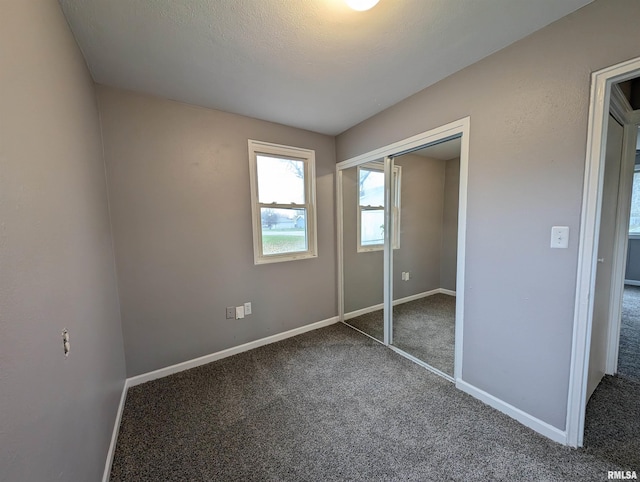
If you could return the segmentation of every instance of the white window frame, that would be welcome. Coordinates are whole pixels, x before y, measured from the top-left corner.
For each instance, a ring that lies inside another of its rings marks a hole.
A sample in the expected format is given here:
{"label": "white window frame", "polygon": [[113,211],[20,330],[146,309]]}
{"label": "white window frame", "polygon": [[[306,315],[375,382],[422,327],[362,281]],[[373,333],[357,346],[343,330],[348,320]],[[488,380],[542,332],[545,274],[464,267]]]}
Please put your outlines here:
{"label": "white window frame", "polygon": [[[377,244],[362,245],[361,234],[361,222],[362,212],[368,210],[384,210],[384,206],[368,206],[364,208],[360,205],[359,185],[360,181],[360,172],[362,169],[372,171],[378,171],[384,173],[384,164],[376,161],[357,166],[357,182],[358,192],[356,197],[357,221],[357,253],[363,252],[380,251],[384,250],[384,242]],[[401,207],[401,166],[394,165],[393,170],[393,179],[394,183],[393,196],[393,215],[392,219],[394,220],[392,245],[393,249],[400,249],[400,229]]]}
{"label": "white window frame", "polygon": [[[282,145],[248,139],[250,176],[253,236],[254,258],[255,265],[312,258],[317,257],[316,196],[315,191],[316,178],[315,173],[315,151],[313,150]],[[305,170],[304,180],[305,198],[304,204],[268,204],[259,202],[258,189],[257,155],[262,155],[279,158],[290,159],[304,162]],[[276,254],[263,254],[261,208],[288,209],[306,209],[305,225],[307,232],[307,251],[301,251]]]}

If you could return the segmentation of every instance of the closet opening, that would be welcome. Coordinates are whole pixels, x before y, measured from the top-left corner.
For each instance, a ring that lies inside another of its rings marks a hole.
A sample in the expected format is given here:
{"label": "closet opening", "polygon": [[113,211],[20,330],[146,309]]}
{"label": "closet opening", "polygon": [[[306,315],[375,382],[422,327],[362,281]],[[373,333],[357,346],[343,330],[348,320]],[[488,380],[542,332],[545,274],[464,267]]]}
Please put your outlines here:
{"label": "closet opening", "polygon": [[464,265],[469,118],[461,120],[337,164],[337,188],[340,318],[342,322],[450,381],[461,379],[464,294]]}

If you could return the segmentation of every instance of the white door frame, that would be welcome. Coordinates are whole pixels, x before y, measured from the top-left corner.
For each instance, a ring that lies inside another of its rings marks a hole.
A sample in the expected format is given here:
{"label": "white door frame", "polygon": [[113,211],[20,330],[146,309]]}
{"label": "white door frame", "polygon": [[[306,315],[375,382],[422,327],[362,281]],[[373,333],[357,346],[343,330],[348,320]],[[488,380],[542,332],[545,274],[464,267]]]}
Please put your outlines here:
{"label": "white door frame", "polygon": [[592,74],[584,180],[580,238],[579,245],[571,361],[567,410],[567,444],[574,447],[582,446],[583,442],[588,371],[593,315],[593,295],[595,284],[604,171],[604,163],[607,132],[607,122],[610,109],[611,89],[614,83],[631,79],[640,75],[640,57],[597,71]]}
{"label": "white door frame", "polygon": [[[385,173],[390,174],[393,157],[419,147],[437,143],[453,137],[461,136],[458,226],[455,332],[455,345],[454,378],[457,383],[462,380],[464,306],[464,291],[466,235],[467,197],[470,117],[466,117],[442,126],[416,135],[341,162],[336,165],[336,186],[337,200],[336,204],[338,225],[338,293],[339,319],[344,322],[344,301],[343,297],[344,277],[343,263],[344,257],[342,238],[343,230],[343,203],[341,178],[343,169],[385,158]],[[390,317],[393,302],[391,273],[393,269],[393,261],[390,230],[385,230],[384,263],[384,311]],[[388,331],[388,321],[385,315],[385,344],[389,344],[391,335]],[[391,183],[384,188],[387,200],[391,199]],[[420,364],[443,376],[439,370],[430,368],[423,363]],[[404,356],[416,361],[413,357],[409,356],[400,350],[396,350]],[[390,215],[386,221],[388,226],[392,225]]]}

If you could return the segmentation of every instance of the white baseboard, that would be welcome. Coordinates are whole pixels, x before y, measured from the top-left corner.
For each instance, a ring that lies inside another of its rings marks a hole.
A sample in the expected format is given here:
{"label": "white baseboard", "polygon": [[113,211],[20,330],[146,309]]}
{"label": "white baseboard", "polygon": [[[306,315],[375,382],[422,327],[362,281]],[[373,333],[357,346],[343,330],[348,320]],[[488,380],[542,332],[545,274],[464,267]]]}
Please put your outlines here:
{"label": "white baseboard", "polygon": [[640,286],[640,281],[633,280],[629,280],[625,279],[624,282],[625,285],[638,286]]}
{"label": "white baseboard", "polygon": [[146,373],[132,377],[127,379],[128,387],[134,386],[206,364],[265,345],[279,341],[339,322],[338,316],[306,325],[298,328],[233,347],[214,353]]}
{"label": "white baseboard", "polygon": [[357,317],[362,315],[381,310],[384,308],[384,304],[380,303],[382,304],[378,304],[364,308],[352,311],[344,314],[344,320],[346,320]]}
{"label": "white baseboard", "polygon": [[435,289],[425,292],[419,293],[395,300],[393,302],[393,306],[396,306],[402,304],[420,299],[434,295],[440,293],[440,289]]}
{"label": "white baseboard", "polygon": [[[452,296],[456,296],[456,292],[454,291],[441,288],[419,293],[402,298],[393,301],[393,306],[399,305],[405,303],[437,294],[443,294]],[[353,311],[344,314],[344,320],[346,320],[383,309],[384,305],[385,304],[381,303]]]}
{"label": "white baseboard", "polygon": [[505,402],[486,392],[475,387],[464,381],[458,379],[456,382],[456,387],[516,420],[544,436],[556,442],[567,445],[568,441],[567,437],[567,433]]}
{"label": "white baseboard", "polygon": [[128,388],[128,380],[125,380],[120,399],[113,430],[104,470],[102,481],[107,482],[109,481],[116,446],[124,407]]}

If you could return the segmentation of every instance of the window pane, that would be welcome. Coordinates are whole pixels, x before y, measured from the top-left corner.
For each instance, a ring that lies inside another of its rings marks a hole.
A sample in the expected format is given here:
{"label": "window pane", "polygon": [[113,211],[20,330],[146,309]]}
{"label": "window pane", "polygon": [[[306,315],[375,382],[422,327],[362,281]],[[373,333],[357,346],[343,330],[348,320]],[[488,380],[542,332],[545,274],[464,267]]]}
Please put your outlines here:
{"label": "window pane", "polygon": [[361,245],[365,246],[383,244],[384,242],[384,210],[363,210],[361,217]]}
{"label": "window pane", "polygon": [[297,204],[305,204],[304,182],[305,170],[304,162],[295,160],[274,158],[261,155],[257,155],[258,187],[258,197],[260,203]]}
{"label": "window pane", "polygon": [[629,232],[631,233],[640,234],[640,172],[634,172],[633,182],[632,199],[631,206],[630,221]]}
{"label": "window pane", "polygon": [[264,255],[272,255],[276,254],[307,251],[306,209],[281,209],[261,208],[262,236],[262,246]]}
{"label": "window pane", "polygon": [[359,201],[361,206],[384,206],[384,172],[366,169],[360,169],[359,174]]}

